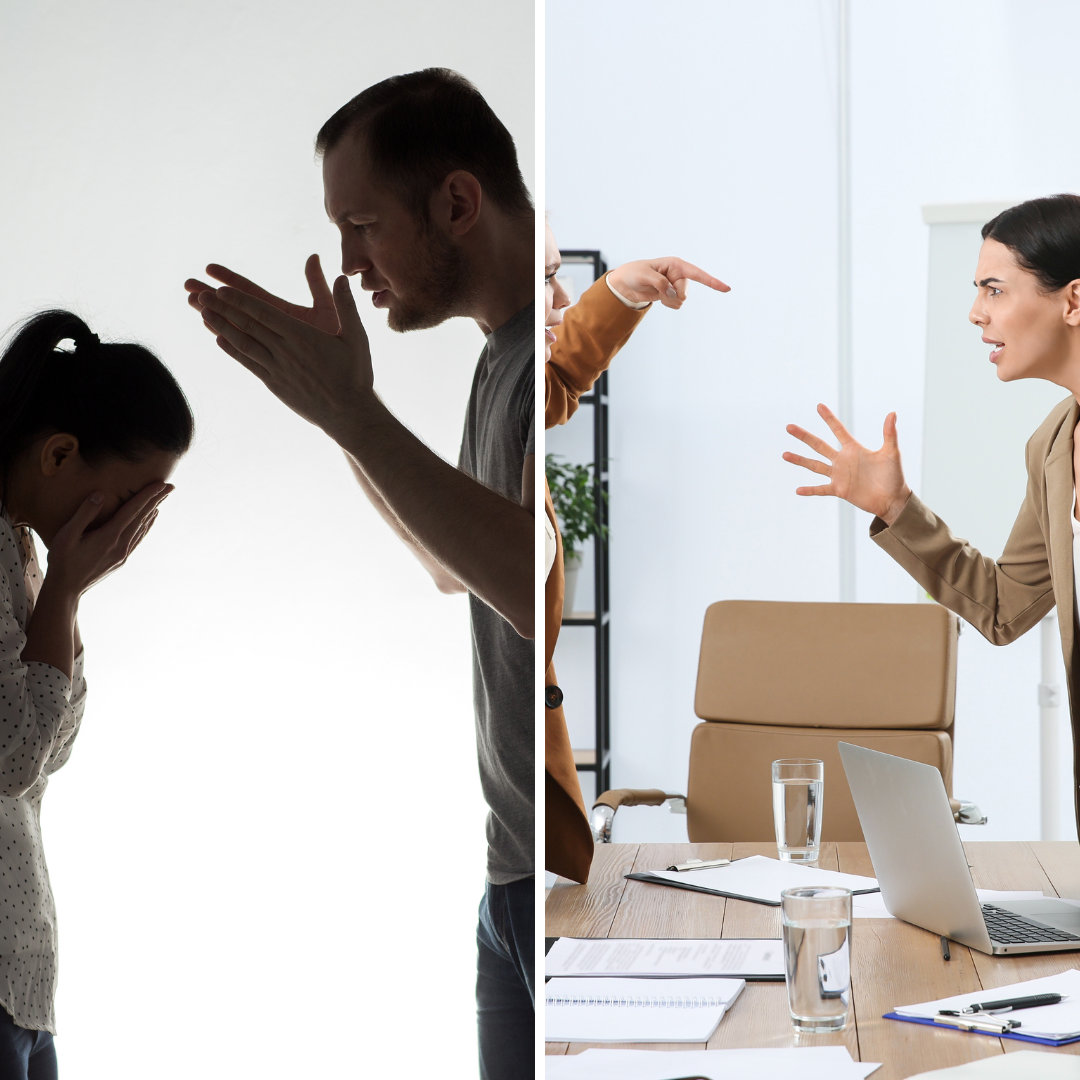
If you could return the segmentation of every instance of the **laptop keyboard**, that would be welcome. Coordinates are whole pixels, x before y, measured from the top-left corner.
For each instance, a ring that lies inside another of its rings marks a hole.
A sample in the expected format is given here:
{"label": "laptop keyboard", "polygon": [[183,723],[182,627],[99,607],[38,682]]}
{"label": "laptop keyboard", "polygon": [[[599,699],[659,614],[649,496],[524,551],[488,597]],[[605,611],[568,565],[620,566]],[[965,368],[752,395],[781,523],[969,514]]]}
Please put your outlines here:
{"label": "laptop keyboard", "polygon": [[1025,944],[1043,942],[1070,941],[1080,941],[1078,936],[1030,921],[1023,917],[990,904],[982,904],[982,911],[989,934],[993,942]]}

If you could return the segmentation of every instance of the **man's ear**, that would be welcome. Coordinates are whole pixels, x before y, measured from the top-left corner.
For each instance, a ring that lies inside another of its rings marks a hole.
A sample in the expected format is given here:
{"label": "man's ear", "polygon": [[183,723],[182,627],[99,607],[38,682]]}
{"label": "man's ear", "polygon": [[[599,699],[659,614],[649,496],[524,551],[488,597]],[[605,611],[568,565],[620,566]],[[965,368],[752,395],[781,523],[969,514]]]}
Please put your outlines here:
{"label": "man's ear", "polygon": [[432,220],[443,225],[453,236],[463,236],[475,225],[480,213],[483,197],[481,185],[474,175],[464,170],[455,170],[447,175],[442,184],[432,197]]}
{"label": "man's ear", "polygon": [[62,469],[69,469],[79,457],[79,446],[78,439],[70,433],[57,433],[47,438],[42,448],[40,456],[40,462],[43,475],[50,477],[57,475]]}
{"label": "man's ear", "polygon": [[1067,324],[1074,327],[1080,326],[1080,278],[1071,282],[1065,287],[1064,292],[1066,306],[1064,316]]}

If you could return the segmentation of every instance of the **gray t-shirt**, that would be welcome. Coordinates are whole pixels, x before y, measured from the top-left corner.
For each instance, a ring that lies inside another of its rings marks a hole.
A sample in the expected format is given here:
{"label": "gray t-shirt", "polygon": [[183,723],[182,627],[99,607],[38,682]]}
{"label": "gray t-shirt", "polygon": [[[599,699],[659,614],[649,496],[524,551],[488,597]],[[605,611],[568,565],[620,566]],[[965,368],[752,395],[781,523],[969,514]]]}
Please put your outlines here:
{"label": "gray t-shirt", "polygon": [[[476,737],[482,790],[490,810],[487,821],[487,878],[492,883],[503,884],[534,875],[534,641],[522,638],[500,614],[470,593]],[[524,457],[534,454],[535,358],[534,306],[532,302],[489,336],[478,363],[469,401],[458,468],[515,503],[520,503]]]}

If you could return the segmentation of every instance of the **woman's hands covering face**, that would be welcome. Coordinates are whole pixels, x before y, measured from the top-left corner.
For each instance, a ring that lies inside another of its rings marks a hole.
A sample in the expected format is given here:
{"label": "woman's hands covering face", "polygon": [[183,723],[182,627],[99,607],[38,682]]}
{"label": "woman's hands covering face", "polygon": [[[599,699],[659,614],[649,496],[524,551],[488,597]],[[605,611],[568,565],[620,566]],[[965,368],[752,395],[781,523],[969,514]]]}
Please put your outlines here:
{"label": "woman's hands covering face", "polygon": [[49,548],[48,580],[51,585],[76,598],[114,570],[122,566],[153,525],[161,502],[174,490],[173,486],[162,481],[154,481],[120,506],[112,517],[97,527],[91,527],[101,508],[103,497],[100,493],[93,493],[85,500],[71,519],[57,531]]}

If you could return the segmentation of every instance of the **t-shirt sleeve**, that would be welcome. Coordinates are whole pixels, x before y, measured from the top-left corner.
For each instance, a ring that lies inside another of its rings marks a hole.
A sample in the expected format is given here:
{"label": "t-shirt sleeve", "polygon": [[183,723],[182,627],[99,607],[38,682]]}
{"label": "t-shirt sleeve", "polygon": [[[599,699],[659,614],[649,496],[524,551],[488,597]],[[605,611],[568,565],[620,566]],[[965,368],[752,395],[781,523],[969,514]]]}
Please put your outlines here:
{"label": "t-shirt sleeve", "polygon": [[535,381],[532,371],[533,365],[529,364],[529,376],[526,382],[522,410],[522,425],[525,435],[524,456],[527,457],[535,454]]}

